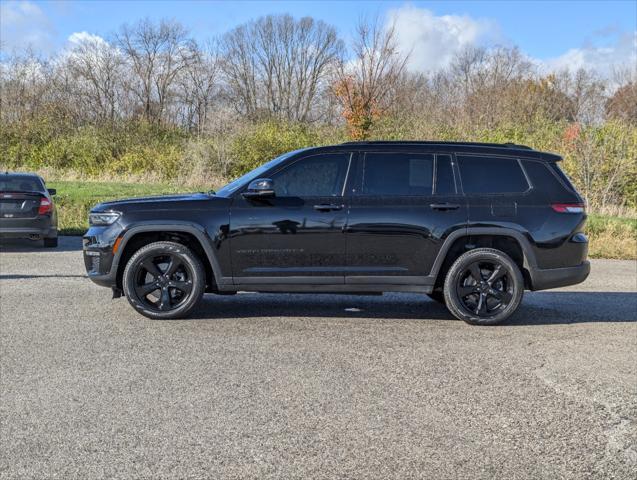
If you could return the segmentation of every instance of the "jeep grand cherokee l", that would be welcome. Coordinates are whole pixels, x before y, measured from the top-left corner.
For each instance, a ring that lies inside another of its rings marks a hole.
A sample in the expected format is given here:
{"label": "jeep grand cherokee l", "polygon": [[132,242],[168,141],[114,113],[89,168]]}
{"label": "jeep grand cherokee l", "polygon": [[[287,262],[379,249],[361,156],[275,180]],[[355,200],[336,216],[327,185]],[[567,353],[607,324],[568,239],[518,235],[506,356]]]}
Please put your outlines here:
{"label": "jeep grand cherokee l", "polygon": [[419,292],[445,303],[452,315],[471,324],[496,324],[508,318],[519,306],[525,289],[540,290],[584,282],[589,274],[584,202],[557,165],[561,157],[519,145],[435,142],[417,142],[360,142],[298,150],[282,155],[226,185],[219,192],[131,199],[100,204],[90,212],[90,228],[84,236],[84,260],[89,277],[96,283],[113,288],[114,296],[125,295],[135,311],[154,319],[180,318],[190,313],[205,293],[231,294],[239,291],[272,292],[352,293]]}

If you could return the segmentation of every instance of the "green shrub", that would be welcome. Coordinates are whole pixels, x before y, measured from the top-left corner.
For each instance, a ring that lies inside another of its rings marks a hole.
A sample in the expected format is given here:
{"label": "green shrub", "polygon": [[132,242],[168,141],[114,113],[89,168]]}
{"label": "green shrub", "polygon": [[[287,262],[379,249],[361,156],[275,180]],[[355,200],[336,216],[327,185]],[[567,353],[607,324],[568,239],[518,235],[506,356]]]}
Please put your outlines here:
{"label": "green shrub", "polygon": [[286,152],[323,143],[317,130],[312,129],[306,125],[298,124],[289,124],[273,122],[268,122],[250,126],[246,128],[235,136],[231,145],[232,175],[240,175]]}

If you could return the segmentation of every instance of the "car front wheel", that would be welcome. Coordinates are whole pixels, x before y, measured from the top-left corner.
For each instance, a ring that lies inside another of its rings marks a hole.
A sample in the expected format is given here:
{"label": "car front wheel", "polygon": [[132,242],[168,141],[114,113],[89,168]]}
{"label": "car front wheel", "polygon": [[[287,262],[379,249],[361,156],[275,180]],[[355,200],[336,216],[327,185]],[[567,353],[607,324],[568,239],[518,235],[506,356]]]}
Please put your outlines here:
{"label": "car front wheel", "polygon": [[524,282],[521,271],[512,259],[502,251],[486,248],[479,248],[465,253],[458,258],[451,267],[445,279],[444,291],[447,308],[457,318],[474,325],[493,325],[503,322],[516,311],[522,299],[524,288]]}
{"label": "car front wheel", "polygon": [[184,318],[194,309],[202,297],[205,289],[205,270],[200,260],[188,247],[174,242],[162,241],[152,243],[143,247],[133,254],[126,266],[123,277],[123,287],[124,293],[132,307],[141,314],[152,319],[167,319]]}

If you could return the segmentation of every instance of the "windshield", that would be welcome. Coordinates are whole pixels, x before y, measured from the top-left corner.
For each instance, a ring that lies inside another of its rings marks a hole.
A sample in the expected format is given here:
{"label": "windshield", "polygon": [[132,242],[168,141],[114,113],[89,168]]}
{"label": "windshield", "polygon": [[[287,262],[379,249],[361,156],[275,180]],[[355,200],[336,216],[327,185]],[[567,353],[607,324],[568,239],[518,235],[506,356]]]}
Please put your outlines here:
{"label": "windshield", "polygon": [[299,149],[284,154],[268,162],[245,174],[229,183],[216,192],[216,195],[221,196],[229,196],[242,186],[259,177],[265,172],[291,156],[305,149]]}

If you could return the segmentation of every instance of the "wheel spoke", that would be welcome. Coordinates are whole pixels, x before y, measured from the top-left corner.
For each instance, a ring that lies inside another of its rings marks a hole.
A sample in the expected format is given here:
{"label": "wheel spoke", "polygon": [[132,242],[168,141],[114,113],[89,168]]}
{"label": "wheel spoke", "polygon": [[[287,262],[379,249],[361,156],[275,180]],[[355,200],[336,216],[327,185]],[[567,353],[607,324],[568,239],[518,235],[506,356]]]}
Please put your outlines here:
{"label": "wheel spoke", "polygon": [[490,289],[488,293],[489,293],[489,295],[497,299],[497,300],[501,300],[503,292],[500,291],[495,289]]}
{"label": "wheel spoke", "polygon": [[458,295],[462,298],[463,298],[477,291],[475,286],[461,286],[459,287],[458,288]]}
{"label": "wheel spoke", "polygon": [[168,287],[163,287],[161,290],[161,295],[160,299],[159,310],[166,310],[170,309],[171,305],[171,300]]}
{"label": "wheel spoke", "polygon": [[476,308],[475,313],[478,315],[485,315],[487,312],[487,304],[486,306],[487,301],[487,297],[486,293],[480,293],[478,304]]}
{"label": "wheel spoke", "polygon": [[135,287],[137,294],[142,297],[145,297],[152,292],[159,289],[159,286],[158,286],[153,282],[149,283],[148,283],[141,285]]}
{"label": "wheel spoke", "polygon": [[170,277],[172,275],[173,275],[182,264],[181,260],[178,257],[174,256],[170,256],[170,261],[165,270],[164,274]]}
{"label": "wheel spoke", "polygon": [[192,283],[189,281],[174,281],[176,282],[171,282],[170,286],[171,286],[180,291],[186,294],[190,293],[192,290]]}
{"label": "wheel spoke", "polygon": [[473,263],[469,268],[471,275],[477,283],[483,280],[481,272],[478,263]]}
{"label": "wheel spoke", "polygon": [[157,267],[154,262],[152,258],[146,258],[142,263],[143,268],[153,277],[156,278],[160,276],[161,274],[160,270]]}
{"label": "wheel spoke", "polygon": [[512,294],[511,294],[507,291],[502,291],[494,289],[490,289],[489,291],[489,295],[501,302],[506,304],[509,303],[512,298]]}
{"label": "wheel spoke", "polygon": [[487,281],[490,285],[497,280],[502,277],[506,274],[506,269],[501,265],[497,265],[487,280]]}

